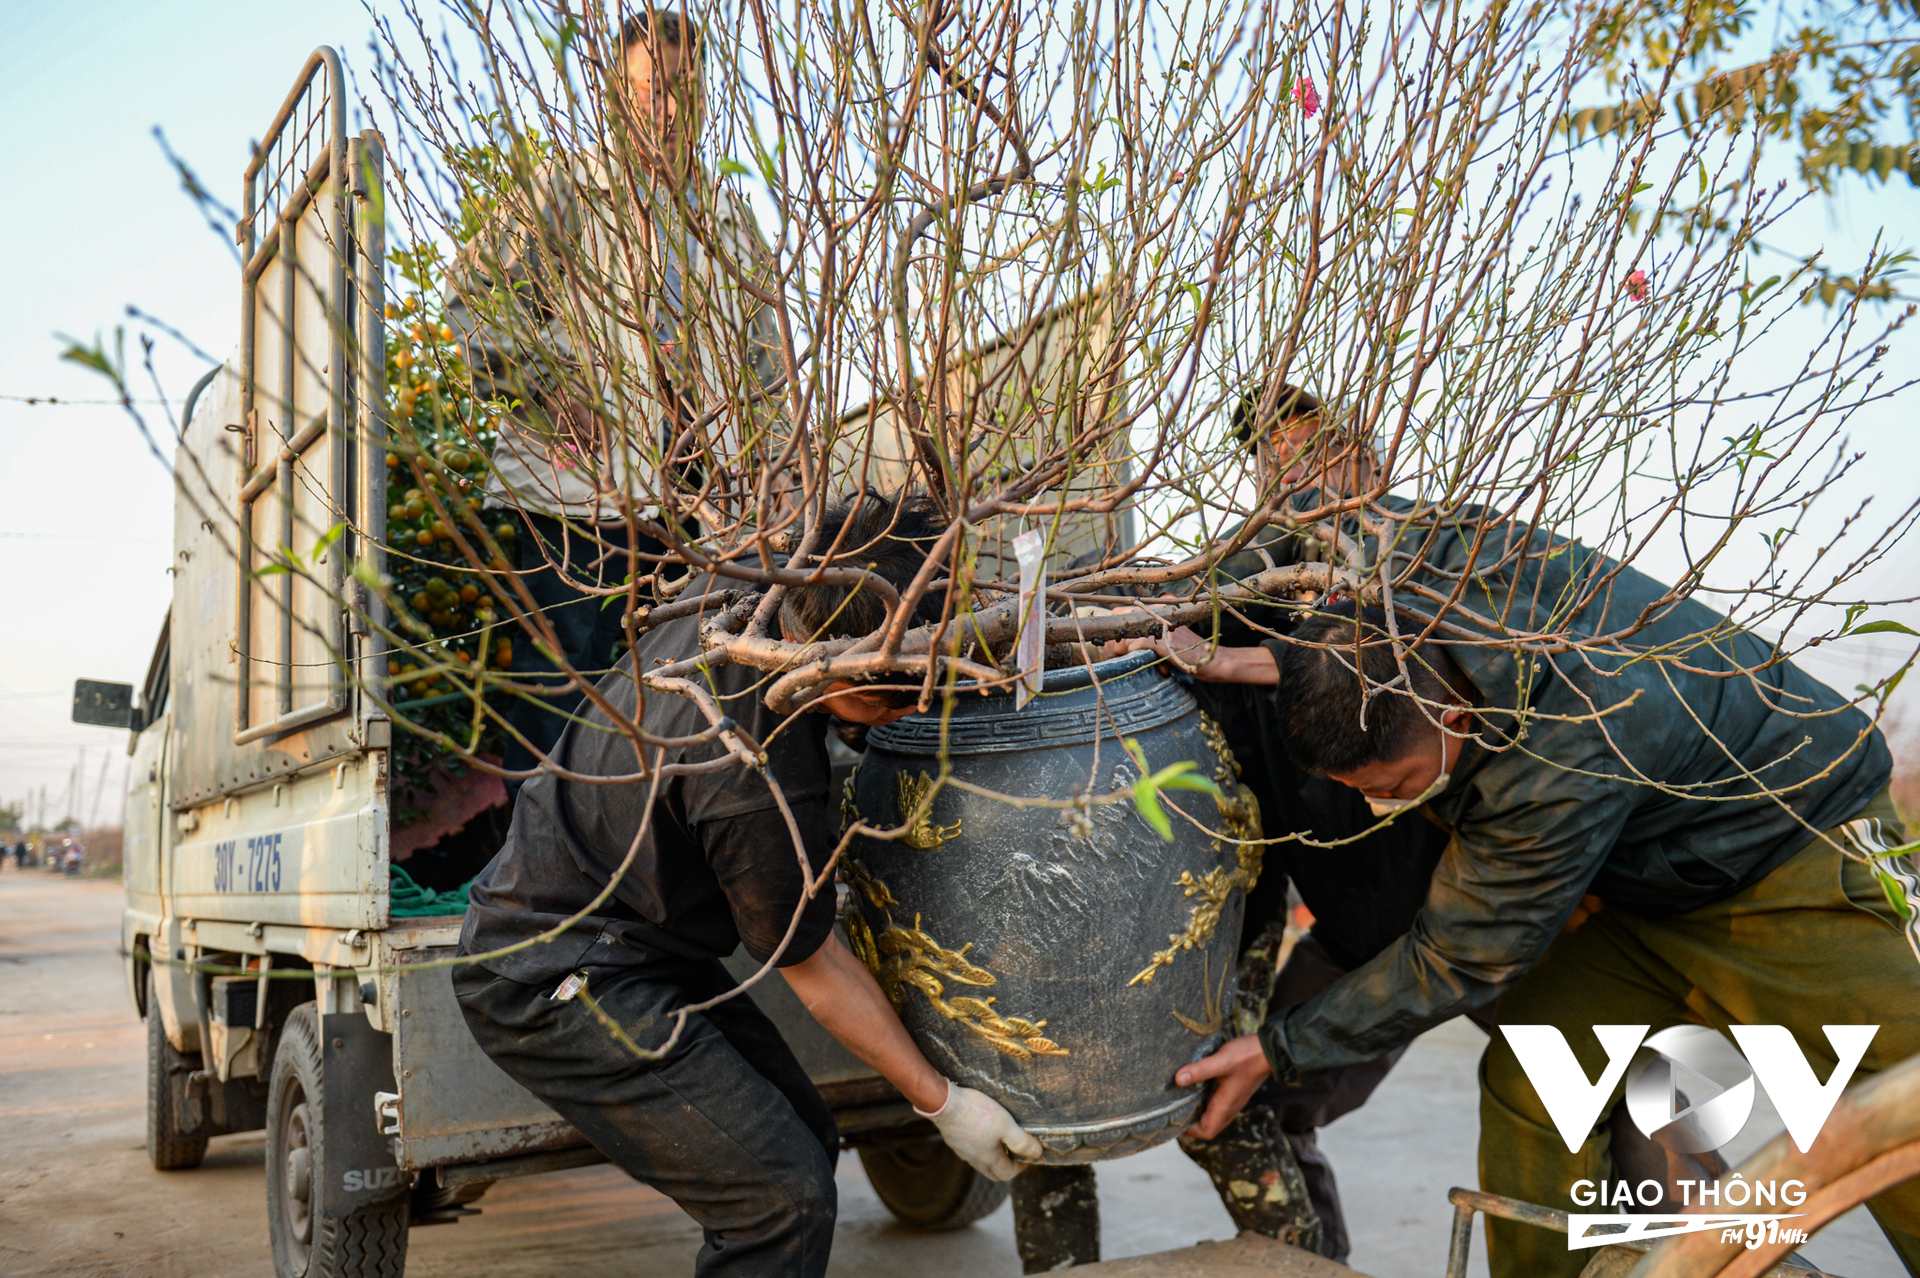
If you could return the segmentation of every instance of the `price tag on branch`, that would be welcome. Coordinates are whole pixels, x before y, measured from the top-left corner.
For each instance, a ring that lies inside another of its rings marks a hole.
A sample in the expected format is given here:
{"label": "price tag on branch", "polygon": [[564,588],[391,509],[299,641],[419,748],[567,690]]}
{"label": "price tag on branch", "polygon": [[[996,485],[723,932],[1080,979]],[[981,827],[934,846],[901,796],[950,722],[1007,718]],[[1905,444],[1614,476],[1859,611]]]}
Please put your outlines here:
{"label": "price tag on branch", "polygon": [[1044,646],[1046,615],[1044,590],[1045,538],[1039,530],[1029,530],[1014,539],[1013,544],[1019,567],[1018,611],[1021,621],[1014,655],[1019,678],[1016,688],[1016,708],[1022,708],[1041,687],[1044,665]]}

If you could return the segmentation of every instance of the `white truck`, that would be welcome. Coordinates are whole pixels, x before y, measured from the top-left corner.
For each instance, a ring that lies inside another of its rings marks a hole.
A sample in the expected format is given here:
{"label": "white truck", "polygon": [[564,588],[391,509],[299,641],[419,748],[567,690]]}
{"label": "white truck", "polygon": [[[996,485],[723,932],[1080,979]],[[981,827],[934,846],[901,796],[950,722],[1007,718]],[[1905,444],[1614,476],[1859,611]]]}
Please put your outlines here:
{"label": "white truck", "polygon": [[[193,388],[177,453],[173,599],[142,687],[82,681],[75,691],[75,720],[132,729],[123,938],[129,994],[148,1025],[147,1147],[156,1170],[193,1168],[215,1135],[265,1129],[269,1227],[278,1278],[401,1275],[410,1226],[458,1220],[495,1180],[602,1161],[578,1133],[479,1052],[454,1001],[448,972],[461,917],[394,918],[390,911],[391,721],[362,689],[386,667],[375,598],[351,594],[354,558],[381,559],[385,512],[382,149],[377,133],[349,134],[340,58],[327,47],[311,55],[247,167],[242,222],[242,335],[237,356]],[[908,1223],[955,1228],[991,1212],[1008,1192],[957,1160],[891,1087],[827,1036],[777,977],[754,990],[820,1088],[883,1201]],[[310,573],[258,572],[285,550],[302,559]]]}

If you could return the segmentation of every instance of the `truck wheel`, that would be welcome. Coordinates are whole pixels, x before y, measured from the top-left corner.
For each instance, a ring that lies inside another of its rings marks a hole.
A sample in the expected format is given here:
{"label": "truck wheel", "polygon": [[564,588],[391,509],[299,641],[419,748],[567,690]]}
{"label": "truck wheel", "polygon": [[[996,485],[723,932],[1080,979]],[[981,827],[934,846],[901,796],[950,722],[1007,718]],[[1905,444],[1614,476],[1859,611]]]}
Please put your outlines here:
{"label": "truck wheel", "polygon": [[201,1164],[208,1146],[207,1135],[186,1135],[179,1106],[186,1076],[199,1066],[197,1060],[176,1051],[166,1037],[160,1004],[154,990],[155,979],[150,968],[146,977],[147,1013],[147,1073],[146,1146],[152,1166],[157,1170],[189,1169]]}
{"label": "truck wheel", "polygon": [[267,1110],[266,1153],[268,1223],[277,1278],[400,1278],[404,1270],[408,1231],[408,1201],[366,1209],[344,1217],[331,1217],[324,1211],[326,1186],[314,1173],[321,1164],[326,1130],[320,1078],[321,1055],[315,1006],[307,1002],[288,1015],[274,1055]]}
{"label": "truck wheel", "polygon": [[1008,1197],[1010,1187],[980,1174],[937,1139],[885,1146],[861,1146],[858,1153],[870,1183],[883,1204],[902,1222],[930,1231],[947,1231],[965,1227],[995,1211]]}

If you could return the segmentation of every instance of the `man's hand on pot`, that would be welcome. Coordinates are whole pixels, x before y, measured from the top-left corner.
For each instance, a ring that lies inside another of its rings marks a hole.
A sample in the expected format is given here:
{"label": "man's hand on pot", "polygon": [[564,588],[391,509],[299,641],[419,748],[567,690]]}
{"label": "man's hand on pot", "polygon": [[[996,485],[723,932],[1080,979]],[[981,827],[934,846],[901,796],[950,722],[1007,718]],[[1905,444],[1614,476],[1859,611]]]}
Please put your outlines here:
{"label": "man's hand on pot", "polygon": [[1178,668],[1203,681],[1274,686],[1278,679],[1277,665],[1266,647],[1239,648],[1217,647],[1186,626],[1178,626],[1160,635],[1112,640],[1104,646],[1103,657],[1109,659],[1144,650],[1154,652]]}
{"label": "man's hand on pot", "polygon": [[1193,1086],[1213,1079],[1216,1085],[1200,1118],[1187,1129],[1186,1135],[1202,1139],[1212,1139],[1227,1127],[1270,1076],[1271,1068],[1257,1036],[1245,1035],[1229,1040],[1212,1054],[1177,1071],[1176,1082],[1181,1087]]}
{"label": "man's hand on pot", "polygon": [[984,1093],[949,1082],[949,1094],[943,1107],[931,1113],[915,1111],[932,1120],[947,1145],[977,1171],[993,1180],[1008,1181],[1022,1169],[1013,1157],[1028,1161],[1039,1159],[1043,1151],[1038,1140],[1021,1128],[1006,1109]]}

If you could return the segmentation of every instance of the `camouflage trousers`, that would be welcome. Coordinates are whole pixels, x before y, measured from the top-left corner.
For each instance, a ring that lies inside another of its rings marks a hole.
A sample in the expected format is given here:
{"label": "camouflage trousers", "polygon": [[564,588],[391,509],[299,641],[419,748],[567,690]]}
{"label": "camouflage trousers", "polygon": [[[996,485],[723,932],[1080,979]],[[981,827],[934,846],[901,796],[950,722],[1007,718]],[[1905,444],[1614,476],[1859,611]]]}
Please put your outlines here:
{"label": "camouflage trousers", "polygon": [[[1383,1059],[1330,1073],[1314,1087],[1284,1088],[1269,1082],[1218,1137],[1208,1140],[1180,1137],[1180,1148],[1209,1176],[1237,1230],[1257,1232],[1343,1262],[1350,1249],[1332,1166],[1317,1144],[1315,1130],[1363,1103],[1399,1058],[1398,1051]],[[1093,1166],[1031,1167],[1012,1181],[1016,1242],[1026,1274],[1046,1272],[1099,1260],[1099,1215]],[[1283,941],[1278,919],[1242,956],[1237,981],[1234,1033],[1249,1033],[1262,1022],[1270,1005],[1285,1005],[1307,998],[1344,973],[1309,936],[1294,946],[1285,967],[1275,972]]]}

